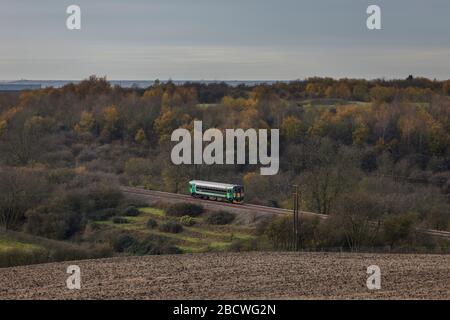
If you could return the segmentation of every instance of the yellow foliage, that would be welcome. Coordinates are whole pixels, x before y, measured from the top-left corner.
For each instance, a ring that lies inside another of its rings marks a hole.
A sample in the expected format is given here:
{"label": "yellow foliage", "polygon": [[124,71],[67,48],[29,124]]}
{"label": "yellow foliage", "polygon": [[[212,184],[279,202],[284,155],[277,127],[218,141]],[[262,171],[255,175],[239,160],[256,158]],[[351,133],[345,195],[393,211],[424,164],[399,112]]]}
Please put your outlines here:
{"label": "yellow foliage", "polygon": [[5,120],[1,120],[0,123],[0,137],[6,132],[7,128],[7,121]]}
{"label": "yellow foliage", "polygon": [[84,111],[81,115],[81,118],[79,123],[75,125],[75,131],[78,133],[85,133],[89,132],[93,129],[95,124],[95,120],[91,112]]}
{"label": "yellow foliage", "polygon": [[79,166],[75,168],[74,171],[77,174],[82,174],[87,172],[86,167],[84,166]]}
{"label": "yellow foliage", "polygon": [[135,142],[141,144],[143,144],[146,140],[146,136],[144,131],[142,128],[138,130],[135,136]]}
{"label": "yellow foliage", "polygon": [[289,140],[291,140],[297,138],[302,132],[302,122],[297,118],[293,116],[288,116],[283,120],[281,128],[282,134]]}

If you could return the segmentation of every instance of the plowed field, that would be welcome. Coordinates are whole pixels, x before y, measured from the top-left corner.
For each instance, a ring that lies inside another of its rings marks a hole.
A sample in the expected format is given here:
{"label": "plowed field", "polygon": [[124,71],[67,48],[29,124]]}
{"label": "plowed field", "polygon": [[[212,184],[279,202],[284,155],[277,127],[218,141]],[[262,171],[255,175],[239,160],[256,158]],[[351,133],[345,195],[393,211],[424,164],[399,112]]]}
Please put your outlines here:
{"label": "plowed field", "polygon": [[[0,269],[0,299],[356,299],[450,299],[450,255],[369,254],[331,253],[293,253],[260,252],[256,253],[240,253],[192,254],[161,256],[131,257],[59,263]],[[81,290],[69,290],[66,286],[66,267],[75,264],[81,267]],[[371,264],[381,267],[381,290],[369,290],[366,285],[367,269]]]}

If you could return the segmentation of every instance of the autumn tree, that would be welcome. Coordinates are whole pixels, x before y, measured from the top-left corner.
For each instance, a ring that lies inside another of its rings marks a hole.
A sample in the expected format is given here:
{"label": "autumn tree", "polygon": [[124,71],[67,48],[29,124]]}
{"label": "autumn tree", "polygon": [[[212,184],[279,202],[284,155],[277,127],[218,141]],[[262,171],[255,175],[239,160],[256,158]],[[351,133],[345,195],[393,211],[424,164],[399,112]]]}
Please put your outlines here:
{"label": "autumn tree", "polygon": [[119,139],[123,137],[123,124],[117,106],[113,105],[104,109],[103,120],[103,128],[101,134],[102,137],[108,140],[112,140]]}

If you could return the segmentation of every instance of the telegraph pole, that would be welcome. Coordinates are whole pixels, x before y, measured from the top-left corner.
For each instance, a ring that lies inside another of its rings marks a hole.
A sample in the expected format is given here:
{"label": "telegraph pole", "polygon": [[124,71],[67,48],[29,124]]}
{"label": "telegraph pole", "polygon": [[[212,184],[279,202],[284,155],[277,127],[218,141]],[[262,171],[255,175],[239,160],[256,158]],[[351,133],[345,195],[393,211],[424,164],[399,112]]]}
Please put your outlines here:
{"label": "telegraph pole", "polygon": [[293,185],[295,191],[293,194],[293,247],[295,251],[298,251],[300,242],[299,233],[299,198],[298,185]]}

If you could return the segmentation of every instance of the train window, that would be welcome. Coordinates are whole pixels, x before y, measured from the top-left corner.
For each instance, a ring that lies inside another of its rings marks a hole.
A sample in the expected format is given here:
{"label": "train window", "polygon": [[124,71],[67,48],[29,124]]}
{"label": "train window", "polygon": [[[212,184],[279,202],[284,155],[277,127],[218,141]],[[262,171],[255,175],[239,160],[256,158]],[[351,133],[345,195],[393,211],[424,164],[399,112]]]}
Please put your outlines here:
{"label": "train window", "polygon": [[220,193],[224,193],[227,191],[219,188],[211,187],[201,186],[197,186],[197,190],[199,191],[212,192]]}
{"label": "train window", "polygon": [[237,186],[235,187],[234,188],[234,192],[240,194],[240,196],[243,196],[244,192],[244,188],[241,186]]}

